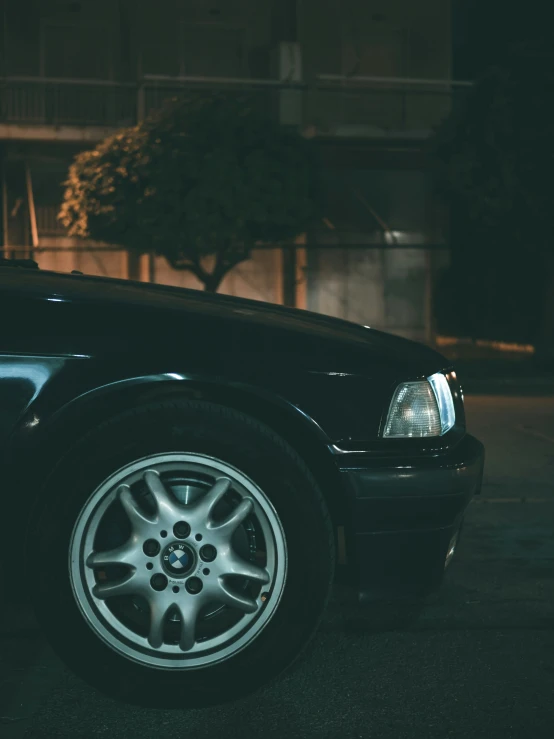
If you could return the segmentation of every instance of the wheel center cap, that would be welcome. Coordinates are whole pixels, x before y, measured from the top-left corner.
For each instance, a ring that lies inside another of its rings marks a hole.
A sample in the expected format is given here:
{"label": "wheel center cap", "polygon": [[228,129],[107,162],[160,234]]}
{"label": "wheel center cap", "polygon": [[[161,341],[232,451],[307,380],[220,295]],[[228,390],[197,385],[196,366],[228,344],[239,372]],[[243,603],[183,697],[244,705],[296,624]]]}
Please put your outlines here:
{"label": "wheel center cap", "polygon": [[175,577],[181,577],[187,575],[194,568],[195,562],[195,556],[194,552],[190,546],[182,542],[174,542],[165,547],[162,553],[162,562],[164,567],[168,573]]}

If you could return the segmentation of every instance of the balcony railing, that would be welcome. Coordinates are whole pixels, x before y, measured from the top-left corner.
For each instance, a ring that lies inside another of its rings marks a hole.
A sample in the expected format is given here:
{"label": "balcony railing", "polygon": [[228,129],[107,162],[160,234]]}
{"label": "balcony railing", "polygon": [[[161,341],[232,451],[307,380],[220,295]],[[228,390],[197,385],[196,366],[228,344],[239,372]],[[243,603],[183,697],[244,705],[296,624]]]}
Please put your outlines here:
{"label": "balcony railing", "polygon": [[0,123],[61,126],[99,126],[116,128],[136,123],[137,99],[136,85],[130,85],[82,80],[65,80],[34,78],[9,78],[0,80]]}
{"label": "balcony railing", "polygon": [[367,77],[348,77],[336,75],[320,75],[315,86],[306,91],[304,102],[304,116],[318,131],[339,135],[377,135],[385,133],[398,133],[415,132],[426,134],[441,123],[456,103],[466,94],[472,83],[450,81]]}
{"label": "balcony railing", "polygon": [[58,126],[94,126],[116,128],[134,124],[150,112],[160,107],[167,98],[196,94],[207,95],[223,91],[228,95],[242,96],[246,93],[259,103],[261,109],[274,116],[283,123],[311,129],[315,135],[349,135],[374,136],[415,132],[425,133],[440,124],[452,107],[467,91],[471,84],[450,81],[398,79],[321,75],[311,84],[282,82],[275,80],[262,80],[186,77],[146,76],[139,84],[34,78],[0,78],[0,123]]}

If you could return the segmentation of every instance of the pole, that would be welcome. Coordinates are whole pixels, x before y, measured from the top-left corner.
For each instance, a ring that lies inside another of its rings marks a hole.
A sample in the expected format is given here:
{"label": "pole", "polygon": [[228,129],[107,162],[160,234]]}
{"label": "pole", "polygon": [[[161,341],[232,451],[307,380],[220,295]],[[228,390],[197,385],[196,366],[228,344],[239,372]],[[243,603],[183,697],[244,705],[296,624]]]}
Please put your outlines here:
{"label": "pole", "polygon": [[427,345],[433,345],[435,338],[434,331],[433,308],[433,274],[432,253],[429,249],[425,249],[425,337]]}
{"label": "pole", "polygon": [[38,232],[34,199],[31,171],[27,160],[25,163],[25,175],[27,195],[32,241],[32,246],[35,248],[39,246]]}
{"label": "pole", "polygon": [[4,256],[7,256],[6,250],[9,245],[8,213],[8,200],[7,181],[6,162],[7,158],[4,150],[1,150],[0,156],[1,176],[2,217],[2,246],[4,250]]}
{"label": "pole", "polygon": [[[137,108],[136,112],[138,125],[142,122],[146,115],[146,92],[143,74],[142,53],[143,55],[143,29],[141,25],[138,37],[139,48],[137,55],[137,80],[138,84],[137,91]],[[140,261],[138,268],[139,274],[144,277],[144,281],[152,283],[156,283],[155,270],[155,259],[153,254],[150,252],[139,257]],[[136,276],[130,274],[131,269],[128,269],[128,276],[136,280]],[[130,268],[132,258],[130,253],[128,256],[128,264]]]}
{"label": "pole", "polygon": [[307,234],[305,233],[298,236],[295,241],[297,245],[296,251],[295,270],[295,307],[303,309],[307,309],[307,300],[308,296],[307,285],[307,253],[306,249],[307,239]]}
{"label": "pole", "polygon": [[283,305],[289,307],[296,307],[296,286],[297,274],[296,245],[288,246],[282,248],[283,262]]}

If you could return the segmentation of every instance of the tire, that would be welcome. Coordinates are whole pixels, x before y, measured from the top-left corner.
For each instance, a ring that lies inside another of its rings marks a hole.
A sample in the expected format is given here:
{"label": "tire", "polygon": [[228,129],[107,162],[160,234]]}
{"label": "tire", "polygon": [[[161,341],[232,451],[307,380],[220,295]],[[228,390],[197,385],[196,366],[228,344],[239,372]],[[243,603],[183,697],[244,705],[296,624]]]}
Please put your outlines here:
{"label": "tire", "polygon": [[[187,707],[217,704],[252,692],[288,668],[314,635],[329,598],[334,571],[334,539],[331,521],[323,496],[307,466],[290,446],[265,425],[242,413],[209,403],[182,400],[142,406],[115,417],[85,436],[63,457],[44,488],[26,551],[48,553],[49,566],[43,569],[34,596],[35,613],[55,651],[77,675],[107,695],[135,704],[162,707]],[[217,558],[212,564],[200,558],[214,551],[200,548],[212,537],[229,531],[239,505],[252,511],[229,539],[215,539]],[[179,519],[192,519],[192,530],[185,540],[177,538],[162,515],[172,512],[178,494]],[[255,547],[260,548],[264,582],[258,580],[259,570],[243,570]],[[154,591],[149,572],[168,581],[162,594]],[[169,598],[175,601],[157,632],[154,627]],[[232,592],[230,604],[220,607],[221,583]],[[247,577],[226,577],[237,561]],[[217,496],[220,501],[206,518],[197,518]],[[175,574],[183,562],[193,568],[184,579]],[[193,580],[204,588],[200,594],[187,592]],[[179,562],[169,547],[183,544]],[[203,544],[193,539],[195,527],[204,533]],[[223,518],[215,520],[217,506],[227,506]],[[187,625],[194,622],[194,638],[185,635]],[[235,609],[237,593],[248,604]],[[35,581],[33,561],[27,562],[29,575]],[[145,495],[137,504],[136,491],[140,485]],[[149,532],[147,546],[136,532]],[[105,596],[111,586],[123,596]],[[217,596],[212,606],[210,587]]]}

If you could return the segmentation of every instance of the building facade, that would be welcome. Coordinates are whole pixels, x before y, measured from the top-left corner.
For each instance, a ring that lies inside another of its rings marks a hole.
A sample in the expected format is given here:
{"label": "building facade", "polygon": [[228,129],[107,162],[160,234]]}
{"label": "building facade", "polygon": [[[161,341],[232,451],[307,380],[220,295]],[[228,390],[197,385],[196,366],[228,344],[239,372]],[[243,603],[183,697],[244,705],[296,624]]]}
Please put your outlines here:
{"label": "building facade", "polygon": [[135,267],[123,252],[101,245],[77,243],[65,234],[56,220],[67,169],[74,155],[120,127],[136,123],[169,96],[190,89],[254,89],[283,124],[296,126],[319,143],[328,181],[329,213],[319,227],[299,238],[298,248],[261,250],[227,276],[221,291],[276,302],[286,302],[422,339],[430,332],[429,292],[438,246],[444,241],[444,221],[433,194],[424,154],[426,140],[447,114],[464,84],[451,82],[450,0],[301,0],[63,0],[4,0],[2,15],[2,55],[0,59],[0,157],[2,188],[2,244],[5,252],[14,254],[32,248],[41,267],[125,276],[196,287],[193,276],[172,271],[161,258]]}

